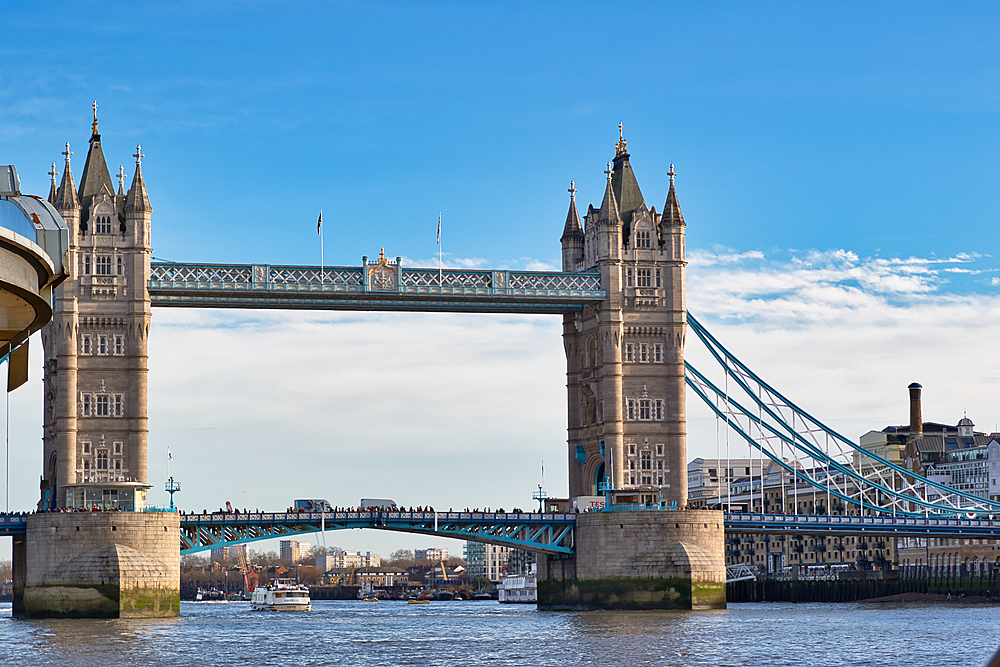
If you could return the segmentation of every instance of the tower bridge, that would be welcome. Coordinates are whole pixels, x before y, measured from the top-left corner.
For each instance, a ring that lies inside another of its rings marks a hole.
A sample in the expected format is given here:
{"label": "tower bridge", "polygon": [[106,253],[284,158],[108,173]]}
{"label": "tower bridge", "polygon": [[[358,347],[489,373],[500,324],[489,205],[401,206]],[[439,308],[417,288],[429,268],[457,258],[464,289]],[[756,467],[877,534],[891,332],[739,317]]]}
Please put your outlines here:
{"label": "tower bridge", "polygon": [[[731,429],[799,483],[821,489],[863,512],[884,512],[915,518],[930,511],[1000,513],[1000,504],[956,492],[859,448],[794,405],[729,353],[686,310],[685,222],[678,201],[672,164],[663,208],[648,206],[633,172],[621,128],[600,204],[580,216],[572,181],[561,241],[562,271],[538,272],[403,267],[401,258],[363,257],[359,268],[152,262],[151,207],[141,169],[143,152],[136,146],[134,179],[126,192],[122,170],[114,188],[101,143],[95,103],[89,150],[77,190],[67,143],[61,184],[53,168],[49,201],[65,222],[69,238],[65,278],[54,293],[52,321],[41,331],[44,354],[43,470],[39,510],[117,508],[131,512],[52,512],[0,524],[15,537],[15,612],[22,615],[96,614],[89,593],[97,580],[136,581],[132,567],[151,573],[135,591],[119,590],[118,601],[100,598],[108,615],[173,615],[179,552],[348,526],[408,531],[507,544],[539,551],[539,605],[549,608],[699,608],[725,606],[724,529],[749,531],[776,524],[705,510],[686,510],[686,385]],[[144,512],[148,488],[147,443],[148,340],[153,307],[246,308],[527,313],[562,315],[568,403],[567,444],[570,498],[603,495],[608,507],[677,508],[553,515],[431,516],[394,513],[308,518],[280,514],[179,516],[172,512]],[[708,348],[724,374],[723,384],[685,362],[684,350],[689,330]],[[87,575],[87,563],[117,563],[111,573]],[[798,518],[778,522],[789,530],[798,530]],[[749,397],[730,396],[729,380]],[[834,531],[842,522],[831,519],[825,526]]]}

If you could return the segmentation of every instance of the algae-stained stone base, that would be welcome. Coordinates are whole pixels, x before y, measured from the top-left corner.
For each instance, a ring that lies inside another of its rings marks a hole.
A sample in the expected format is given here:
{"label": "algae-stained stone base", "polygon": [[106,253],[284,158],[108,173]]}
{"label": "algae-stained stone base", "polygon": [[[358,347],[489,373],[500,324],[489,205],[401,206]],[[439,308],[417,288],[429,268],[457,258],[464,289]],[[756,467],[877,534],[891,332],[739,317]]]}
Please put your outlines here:
{"label": "algae-stained stone base", "polygon": [[15,615],[23,617],[142,618],[172,617],[179,615],[179,516],[172,513],[144,513],[110,512],[89,514],[84,513],[46,514],[30,517],[26,536],[25,565],[26,575],[20,603],[14,610]]}
{"label": "algae-stained stone base", "polygon": [[722,512],[700,510],[675,511],[595,512],[580,514],[577,518],[575,558],[566,561],[547,557],[540,568],[538,590],[539,609],[717,609],[726,607],[725,588],[724,533]]}

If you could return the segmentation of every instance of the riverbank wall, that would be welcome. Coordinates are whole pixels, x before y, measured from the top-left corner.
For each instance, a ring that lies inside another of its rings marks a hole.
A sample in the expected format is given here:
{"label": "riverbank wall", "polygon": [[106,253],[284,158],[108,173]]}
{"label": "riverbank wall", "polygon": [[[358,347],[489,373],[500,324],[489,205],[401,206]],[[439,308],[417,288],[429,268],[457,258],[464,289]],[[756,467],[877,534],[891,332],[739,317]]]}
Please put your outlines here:
{"label": "riverbank wall", "polygon": [[937,595],[996,596],[998,591],[998,582],[996,576],[982,577],[868,578],[816,580],[780,580],[767,578],[726,583],[726,598],[730,602],[851,602],[911,593]]}

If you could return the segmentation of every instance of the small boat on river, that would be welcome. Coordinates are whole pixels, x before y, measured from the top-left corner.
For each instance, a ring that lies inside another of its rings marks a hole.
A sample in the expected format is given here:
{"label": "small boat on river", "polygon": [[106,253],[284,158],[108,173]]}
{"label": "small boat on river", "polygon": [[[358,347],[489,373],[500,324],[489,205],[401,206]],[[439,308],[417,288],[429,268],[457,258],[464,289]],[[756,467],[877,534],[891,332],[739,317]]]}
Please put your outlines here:
{"label": "small boat on river", "polygon": [[252,609],[270,611],[311,611],[311,602],[308,588],[299,584],[279,582],[275,584],[257,587],[254,591],[251,601]]}

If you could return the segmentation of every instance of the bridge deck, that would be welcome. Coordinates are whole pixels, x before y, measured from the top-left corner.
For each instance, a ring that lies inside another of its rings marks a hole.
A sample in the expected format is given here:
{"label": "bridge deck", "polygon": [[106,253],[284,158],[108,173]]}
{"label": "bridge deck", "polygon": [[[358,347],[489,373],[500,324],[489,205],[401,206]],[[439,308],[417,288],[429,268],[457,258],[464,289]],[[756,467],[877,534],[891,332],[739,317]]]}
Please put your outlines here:
{"label": "bridge deck", "polygon": [[[152,264],[148,289],[154,306],[213,308],[227,307],[242,308],[409,311],[556,314],[579,311],[586,305],[601,302],[605,297],[597,273],[526,272],[522,271],[404,268],[395,263],[371,265],[364,267],[324,267],[248,265],[158,263]],[[373,281],[371,269],[385,270],[387,278]]]}
{"label": "bridge deck", "polygon": [[571,555],[574,549],[575,515],[558,513],[517,513],[409,512],[369,511],[365,512],[329,512],[222,514],[185,515],[181,517],[181,553],[186,554],[225,546],[323,531],[356,528],[370,528],[423,534],[502,545],[532,551],[557,555]]}

